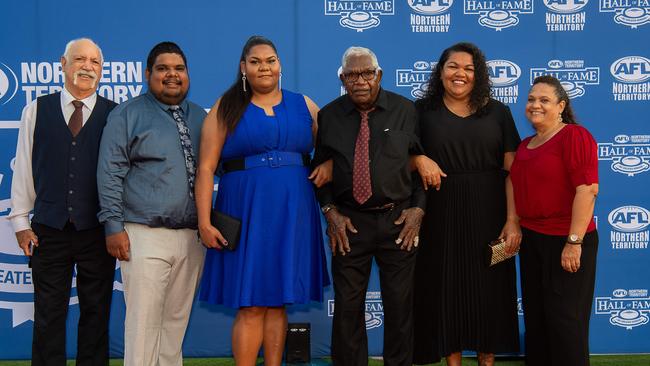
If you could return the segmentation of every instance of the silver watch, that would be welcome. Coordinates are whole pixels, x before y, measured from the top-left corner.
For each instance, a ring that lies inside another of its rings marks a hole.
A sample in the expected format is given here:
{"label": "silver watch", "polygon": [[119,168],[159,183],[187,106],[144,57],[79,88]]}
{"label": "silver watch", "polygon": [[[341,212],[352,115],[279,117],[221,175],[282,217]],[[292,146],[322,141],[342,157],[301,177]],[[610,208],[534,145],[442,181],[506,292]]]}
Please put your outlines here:
{"label": "silver watch", "polygon": [[581,238],[576,234],[570,234],[567,238],[567,243],[575,245],[580,245],[583,243],[583,239]]}

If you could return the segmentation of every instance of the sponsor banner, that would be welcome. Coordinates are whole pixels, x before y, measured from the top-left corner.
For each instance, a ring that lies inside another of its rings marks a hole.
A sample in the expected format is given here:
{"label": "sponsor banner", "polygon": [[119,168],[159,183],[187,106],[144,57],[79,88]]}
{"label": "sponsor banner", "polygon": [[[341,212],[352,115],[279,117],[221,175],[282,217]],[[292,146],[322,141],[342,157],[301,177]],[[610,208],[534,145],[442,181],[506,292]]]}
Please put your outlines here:
{"label": "sponsor banner", "polygon": [[551,60],[547,63],[548,67],[533,67],[530,71],[530,85],[532,85],[535,78],[544,75],[551,75],[559,80],[570,98],[576,98],[585,95],[586,91],[585,86],[596,85],[600,84],[600,67],[591,67],[585,66],[585,60],[555,60]]}
{"label": "sponsor banner", "polygon": [[599,0],[599,11],[602,13],[614,13],[613,20],[614,18],[615,23],[630,27],[630,28],[635,29],[646,24],[650,23],[650,0]]}
{"label": "sponsor banner", "polygon": [[[263,33],[276,43],[282,63],[284,88],[305,94],[322,107],[346,92],[343,83],[335,79],[343,51],[350,46],[368,47],[376,53],[384,70],[381,86],[415,101],[426,94],[433,65],[444,48],[465,40],[477,44],[485,53],[491,86],[491,97],[509,106],[522,136],[535,132],[523,115],[532,78],[546,73],[558,77],[571,96],[578,117],[586,122],[597,143],[601,185],[594,216],[601,238],[595,296],[614,299],[614,289],[650,289],[650,266],[645,265],[650,254],[650,225],[644,227],[650,207],[649,181],[650,177],[650,52],[650,0],[344,0],[280,1],[257,12],[243,2],[204,2],[201,13],[193,12],[195,22],[206,18],[230,32],[223,42],[214,43],[214,32],[196,32],[190,27],[178,27],[172,38],[185,50],[191,69],[190,100],[208,108],[232,82],[244,43],[254,32],[240,23],[267,25],[270,19],[279,19]],[[0,37],[0,114],[0,312],[5,336],[0,350],[0,359],[29,359],[33,311],[32,276],[7,217],[10,211],[11,161],[14,157],[21,110],[38,96],[62,89],[64,80],[59,57],[67,41],[82,36],[71,12],[60,12],[55,2],[6,1],[6,37]],[[102,24],[89,34],[103,48],[105,59],[98,88],[99,94],[123,103],[146,92],[146,54],[160,40],[152,39],[146,30],[156,26],[146,20],[164,18],[170,11],[133,2],[132,11],[126,13],[89,4],[90,13],[101,13]],[[184,345],[184,354],[190,357],[230,355],[229,332],[206,335],[206,329],[228,329],[237,312],[196,300]],[[631,312],[619,313],[618,325],[609,324],[610,312],[594,315],[590,337],[592,353],[650,353],[646,335],[650,335],[650,324],[635,326],[630,331],[619,325],[640,318]],[[311,322],[313,356],[327,356],[330,345],[333,288],[326,288],[324,302],[288,308],[297,321]],[[383,320],[380,312],[381,298],[367,298],[368,342],[369,355],[381,355]],[[125,312],[123,295],[114,293],[111,318],[111,357],[122,357]],[[367,291],[380,291],[375,261]],[[75,358],[76,332],[69,332],[67,341],[69,358]],[[68,326],[74,328],[80,309],[72,304]],[[627,268],[635,269],[632,282],[626,282]],[[122,289],[119,271],[113,288]],[[152,15],[145,19],[136,15],[144,11]],[[520,317],[524,308],[519,300],[518,309]]]}
{"label": "sponsor banner", "polygon": [[520,67],[514,62],[507,60],[491,60],[487,62],[489,76],[492,83],[492,97],[495,99],[500,101],[505,104],[516,104],[519,96],[519,88],[518,81],[522,73]]}
{"label": "sponsor banner", "polygon": [[478,23],[482,26],[493,29],[497,31],[515,26],[519,24],[519,15],[524,14],[533,14],[534,10],[534,5],[533,0],[464,0],[464,14],[469,15],[479,15]]}
{"label": "sponsor banner", "polygon": [[422,98],[426,93],[427,85],[433,69],[436,66],[437,62],[422,61],[416,61],[411,68],[397,69],[395,73],[396,77],[396,87],[407,87],[411,89],[410,92],[411,96],[415,99]]}
{"label": "sponsor banner", "polygon": [[[33,290],[31,270],[28,266],[27,259],[18,245],[10,222],[6,219],[11,211],[10,195],[12,174],[15,162],[14,152],[8,149],[0,151],[0,312],[10,311],[12,316],[12,327],[16,327],[28,321],[33,320]],[[10,129],[0,130],[0,139],[15,139],[18,131]],[[15,142],[10,145],[15,146]]]}
{"label": "sponsor banner", "polygon": [[[21,62],[15,65],[10,65],[0,61],[0,106],[10,102],[25,105],[40,96],[47,95],[61,90],[65,79],[60,62],[40,61],[31,61]],[[102,68],[102,72],[98,88],[98,94],[114,101],[120,103],[139,95],[143,92],[144,78],[144,70],[142,62],[128,61],[105,61]]]}
{"label": "sponsor banner", "polygon": [[594,307],[596,316],[609,316],[609,321],[611,325],[621,327],[631,331],[638,327],[646,325],[650,320],[650,299],[647,289],[614,289],[611,296],[596,297]]}
{"label": "sponsor banner", "polygon": [[4,105],[11,101],[15,96],[18,90],[18,78],[14,71],[6,64],[0,61],[0,106]]}
{"label": "sponsor banner", "polygon": [[[366,329],[368,330],[381,327],[384,322],[384,313],[383,304],[381,300],[381,291],[369,291],[366,293],[365,310],[365,319]],[[334,300],[328,300],[328,316],[333,318],[334,314]]]}
{"label": "sponsor banner", "polygon": [[586,15],[585,8],[589,0],[543,0],[544,5],[546,6],[548,10],[545,15],[546,29],[548,32],[579,31],[583,31],[586,21]]}
{"label": "sponsor banner", "polygon": [[359,32],[379,26],[381,22],[381,16],[388,15],[394,15],[394,11],[395,5],[394,0],[324,0],[324,14],[331,16],[339,16],[339,24],[343,27],[353,29]]}
{"label": "sponsor banner", "polygon": [[646,172],[650,170],[650,135],[629,135],[622,134],[614,136],[614,142],[610,143],[598,143],[598,159],[612,162],[610,166],[611,170],[632,177],[638,174]]}
{"label": "sponsor banner", "polygon": [[616,208],[609,213],[608,220],[612,228],[610,235],[611,248],[614,250],[624,250],[647,249],[650,236],[648,228],[649,224],[650,212],[644,207],[628,205]]}
{"label": "sponsor banner", "polygon": [[650,59],[640,56],[625,56],[614,61],[610,67],[610,72],[614,79],[612,86],[612,94],[615,101],[650,101]]}
{"label": "sponsor banner", "polygon": [[[34,320],[33,286],[31,269],[28,265],[28,259],[18,245],[11,222],[7,218],[11,211],[11,202],[10,198],[11,184],[15,162],[14,150],[0,150],[0,161],[6,162],[0,165],[0,309],[11,311],[13,329],[26,322]],[[78,304],[78,298],[76,294],[76,267],[72,279],[72,291],[69,304],[73,305]],[[0,130],[2,134],[0,138],[11,137],[15,141],[17,134],[15,129]],[[124,291],[121,281],[114,281],[114,290]],[[117,267],[119,268],[119,261]]]}
{"label": "sponsor banner", "polygon": [[445,33],[449,32],[451,24],[451,18],[449,11],[453,4],[453,0],[406,0],[411,9],[410,20],[411,31],[414,33]]}

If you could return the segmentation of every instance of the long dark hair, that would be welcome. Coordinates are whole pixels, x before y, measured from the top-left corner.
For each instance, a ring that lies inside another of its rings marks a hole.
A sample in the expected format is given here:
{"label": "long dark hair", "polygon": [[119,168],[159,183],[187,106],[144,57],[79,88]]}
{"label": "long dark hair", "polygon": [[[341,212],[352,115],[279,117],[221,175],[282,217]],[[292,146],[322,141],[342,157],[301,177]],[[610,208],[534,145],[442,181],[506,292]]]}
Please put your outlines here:
{"label": "long dark hair", "polygon": [[237,66],[237,76],[234,82],[222,96],[220,102],[217,113],[218,120],[225,125],[229,133],[234,130],[245,111],[252,98],[252,93],[250,85],[246,80],[246,91],[244,91],[242,79],[243,76],[240,65],[246,58],[252,48],[259,45],[267,45],[271,47],[277,55],[277,50],[274,44],[268,39],[262,36],[251,36],[247,41],[244,46],[241,54],[240,61]]}
{"label": "long dark hair", "polygon": [[482,51],[476,45],[466,42],[462,42],[451,46],[443,51],[438,62],[433,70],[427,86],[426,94],[419,100],[417,104],[425,109],[438,108],[442,105],[445,91],[441,78],[443,67],[448,60],[452,53],[463,52],[471,54],[474,66],[474,86],[470,94],[469,106],[471,110],[480,114],[490,97],[491,86],[485,57]]}
{"label": "long dark hair", "polygon": [[569,124],[578,124],[574,112],[570,103],[570,99],[566,91],[558,79],[550,75],[543,75],[534,79],[533,86],[537,84],[542,83],[551,86],[554,90],[555,95],[558,99],[558,103],[561,101],[565,101],[565,108],[561,114],[562,118],[562,122]]}

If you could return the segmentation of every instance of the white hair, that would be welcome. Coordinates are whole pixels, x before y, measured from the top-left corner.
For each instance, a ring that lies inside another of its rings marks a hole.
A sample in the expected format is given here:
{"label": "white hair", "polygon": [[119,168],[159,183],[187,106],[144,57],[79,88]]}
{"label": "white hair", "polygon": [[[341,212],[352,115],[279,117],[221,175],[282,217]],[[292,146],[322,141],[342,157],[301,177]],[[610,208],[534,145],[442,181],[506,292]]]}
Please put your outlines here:
{"label": "white hair", "polygon": [[367,56],[371,58],[372,66],[377,69],[381,69],[378,63],[377,58],[373,51],[369,49],[364,47],[352,46],[347,49],[344,53],[342,57],[342,69],[346,69],[349,59],[353,57]]}
{"label": "white hair", "polygon": [[70,51],[73,45],[78,42],[83,41],[87,41],[89,42],[97,48],[100,58],[100,63],[103,63],[103,54],[101,49],[92,39],[83,37],[85,38],[80,38],[69,41],[66,45],[63,56],[66,60],[66,61],[70,62]]}

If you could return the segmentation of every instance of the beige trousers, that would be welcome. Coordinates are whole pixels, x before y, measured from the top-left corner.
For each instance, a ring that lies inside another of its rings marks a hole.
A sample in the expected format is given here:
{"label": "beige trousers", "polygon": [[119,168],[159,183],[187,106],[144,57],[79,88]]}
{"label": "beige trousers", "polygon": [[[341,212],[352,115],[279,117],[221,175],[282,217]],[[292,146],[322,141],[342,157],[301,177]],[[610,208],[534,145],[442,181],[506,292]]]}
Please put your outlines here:
{"label": "beige trousers", "polygon": [[199,241],[196,230],[184,229],[151,228],[142,224],[126,223],[125,228],[130,240],[130,260],[121,262],[121,270],[126,304],[124,366],[182,366],[182,345],[196,289],[199,283],[204,261],[205,249]]}

